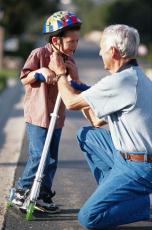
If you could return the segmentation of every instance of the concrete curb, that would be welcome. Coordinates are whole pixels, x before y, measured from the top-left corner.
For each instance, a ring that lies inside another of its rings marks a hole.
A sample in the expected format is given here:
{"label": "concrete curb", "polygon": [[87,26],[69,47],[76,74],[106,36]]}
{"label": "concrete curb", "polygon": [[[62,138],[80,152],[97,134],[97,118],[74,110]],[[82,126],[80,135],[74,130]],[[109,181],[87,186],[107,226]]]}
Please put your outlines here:
{"label": "concrete curb", "polygon": [[20,152],[22,145],[25,129],[25,125],[23,115],[23,89],[22,85],[18,81],[10,79],[8,83],[8,87],[0,96],[0,109],[1,107],[0,114],[0,179],[1,183],[0,190],[1,197],[0,202],[0,229],[4,228],[3,227],[5,217],[7,200],[6,199],[10,188],[13,184],[14,180],[14,176],[18,161],[20,154]]}

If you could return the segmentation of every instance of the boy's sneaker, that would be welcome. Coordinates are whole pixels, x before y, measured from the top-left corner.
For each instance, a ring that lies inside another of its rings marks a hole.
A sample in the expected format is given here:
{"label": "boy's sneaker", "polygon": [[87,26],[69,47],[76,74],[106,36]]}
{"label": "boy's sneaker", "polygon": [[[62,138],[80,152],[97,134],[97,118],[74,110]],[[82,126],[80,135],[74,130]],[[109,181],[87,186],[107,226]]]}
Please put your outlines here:
{"label": "boy's sneaker", "polygon": [[59,213],[60,211],[59,207],[52,201],[52,197],[55,196],[55,191],[54,193],[50,192],[52,193],[47,194],[49,193],[44,193],[39,195],[38,200],[37,198],[36,206],[35,208],[39,210],[44,212],[55,213]]}
{"label": "boy's sneaker", "polygon": [[29,190],[24,191],[26,190],[17,189],[15,193],[15,197],[13,198],[12,203],[13,204],[20,208],[21,207],[22,207],[25,201],[25,200],[27,197],[29,193]]}

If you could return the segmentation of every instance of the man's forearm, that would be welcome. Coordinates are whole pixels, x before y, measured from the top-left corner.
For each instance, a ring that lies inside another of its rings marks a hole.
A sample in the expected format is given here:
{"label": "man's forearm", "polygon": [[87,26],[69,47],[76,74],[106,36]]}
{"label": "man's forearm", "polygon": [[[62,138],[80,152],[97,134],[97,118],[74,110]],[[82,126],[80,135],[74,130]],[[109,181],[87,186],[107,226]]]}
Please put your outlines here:
{"label": "man's forearm", "polygon": [[85,101],[81,96],[81,94],[77,94],[74,90],[69,84],[66,78],[66,76],[64,76],[64,73],[58,80],[58,88],[61,95],[61,97],[63,101],[66,106],[67,109],[75,110],[79,110],[87,106],[89,105],[85,102]]}
{"label": "man's forearm", "polygon": [[103,119],[100,119],[96,117],[94,113],[90,107],[85,107],[87,108],[82,109],[82,112],[85,117],[88,121],[91,121],[89,122],[93,125],[92,126],[96,127],[100,127],[108,123]]}

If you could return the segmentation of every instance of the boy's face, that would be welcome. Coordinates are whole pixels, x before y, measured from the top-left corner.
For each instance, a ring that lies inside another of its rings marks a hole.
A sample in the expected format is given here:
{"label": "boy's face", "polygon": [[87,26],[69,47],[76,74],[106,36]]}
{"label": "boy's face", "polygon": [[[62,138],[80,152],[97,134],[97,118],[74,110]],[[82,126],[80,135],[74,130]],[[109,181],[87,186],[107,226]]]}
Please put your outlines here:
{"label": "boy's face", "polygon": [[69,56],[72,56],[77,47],[79,38],[80,36],[80,32],[76,30],[72,31],[67,31],[64,37],[61,38],[57,37],[57,41],[56,44],[54,44],[60,51],[61,52]]}

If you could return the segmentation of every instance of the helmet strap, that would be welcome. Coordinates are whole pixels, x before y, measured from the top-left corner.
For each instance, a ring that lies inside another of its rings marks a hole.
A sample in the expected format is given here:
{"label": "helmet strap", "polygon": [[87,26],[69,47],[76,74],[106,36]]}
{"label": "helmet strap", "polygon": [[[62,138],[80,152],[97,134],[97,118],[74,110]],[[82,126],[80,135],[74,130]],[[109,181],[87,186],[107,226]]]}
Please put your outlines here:
{"label": "helmet strap", "polygon": [[62,42],[61,43],[61,38],[59,37],[56,37],[57,40],[59,38],[60,42],[60,44],[58,44],[58,46],[52,41],[51,40],[51,45],[52,45],[54,50],[59,53],[62,53],[60,49]]}
{"label": "helmet strap", "polygon": [[52,42],[51,46],[52,45],[54,50],[58,53],[62,53],[61,52]]}
{"label": "helmet strap", "polygon": [[54,47],[52,48],[63,57],[64,61],[68,59],[68,55],[63,52],[61,52],[60,48],[62,44],[63,46],[62,38],[60,37],[59,36],[60,42],[59,48],[53,44],[53,42],[50,44]]}

